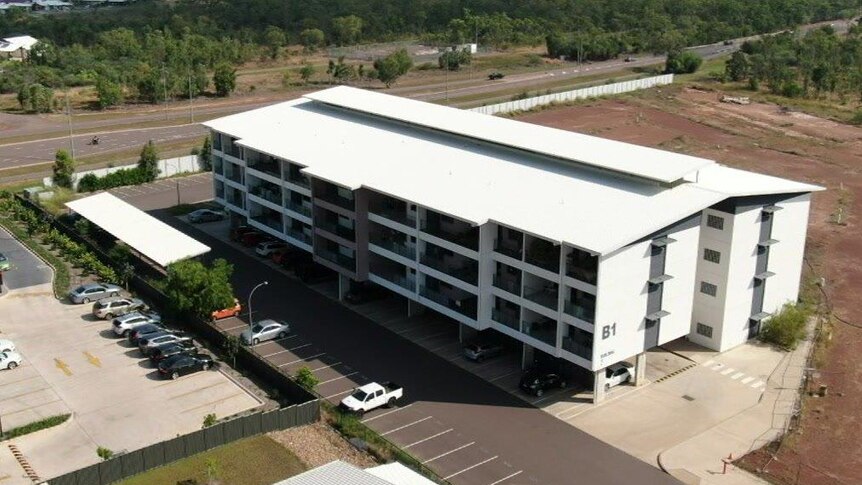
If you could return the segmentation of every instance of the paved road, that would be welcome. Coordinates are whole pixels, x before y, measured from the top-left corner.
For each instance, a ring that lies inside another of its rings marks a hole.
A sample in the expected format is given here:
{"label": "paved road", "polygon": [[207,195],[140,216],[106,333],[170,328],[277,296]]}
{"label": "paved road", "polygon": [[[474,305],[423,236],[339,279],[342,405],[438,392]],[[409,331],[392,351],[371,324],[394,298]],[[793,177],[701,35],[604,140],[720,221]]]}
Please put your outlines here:
{"label": "paved road", "polygon": [[22,245],[7,232],[4,228],[0,227],[0,250],[11,262],[11,269],[3,274],[4,283],[9,290],[20,289],[51,282],[52,274],[51,268]]}

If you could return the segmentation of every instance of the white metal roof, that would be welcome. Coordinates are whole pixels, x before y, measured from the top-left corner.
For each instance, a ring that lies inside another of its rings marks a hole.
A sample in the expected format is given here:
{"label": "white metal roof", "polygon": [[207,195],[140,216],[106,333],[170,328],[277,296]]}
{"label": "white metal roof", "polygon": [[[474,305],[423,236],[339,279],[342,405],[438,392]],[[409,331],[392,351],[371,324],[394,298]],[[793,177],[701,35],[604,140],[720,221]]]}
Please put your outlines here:
{"label": "white metal roof", "polygon": [[397,462],[390,463],[369,468],[364,471],[381,478],[394,485],[436,485],[434,482],[428,479],[404,465]]}
{"label": "white metal roof", "polygon": [[307,471],[276,483],[273,485],[390,485],[403,485],[401,484],[395,484],[352,465],[342,461],[336,460]]}
{"label": "white metal roof", "polygon": [[[0,52],[15,52],[20,49],[29,50],[39,41],[37,39],[30,36],[17,36],[0,39]],[[12,7],[19,6],[16,4],[9,4]]]}
{"label": "white metal roof", "polygon": [[[564,242],[595,253],[606,254],[727,198],[735,196],[813,191],[818,187],[723,167],[712,162],[685,177],[691,181],[670,185],[565,162],[532,153],[491,144],[333,107],[306,99],[298,99],[206,122],[206,126],[238,138],[241,145],[303,165],[305,173],[352,189],[364,187],[410,201],[476,224],[494,221],[555,241]],[[519,122],[510,135],[520,140],[530,137],[543,140],[546,133],[560,131]],[[621,143],[616,149],[640,154],[639,147]],[[454,108],[438,107],[458,118],[463,111]],[[655,158],[639,162],[646,165],[663,163]],[[654,150],[673,159],[677,154]]]}
{"label": "white metal roof", "polygon": [[174,262],[209,252],[209,247],[173,228],[107,192],[98,194],[66,203],[66,206],[114,236],[151,260],[164,267]]}
{"label": "white metal roof", "polygon": [[500,144],[596,167],[667,183],[673,182],[702,167],[715,163],[710,160],[606,139],[473,112],[345,86],[307,94],[306,98],[341,107],[425,127]]}

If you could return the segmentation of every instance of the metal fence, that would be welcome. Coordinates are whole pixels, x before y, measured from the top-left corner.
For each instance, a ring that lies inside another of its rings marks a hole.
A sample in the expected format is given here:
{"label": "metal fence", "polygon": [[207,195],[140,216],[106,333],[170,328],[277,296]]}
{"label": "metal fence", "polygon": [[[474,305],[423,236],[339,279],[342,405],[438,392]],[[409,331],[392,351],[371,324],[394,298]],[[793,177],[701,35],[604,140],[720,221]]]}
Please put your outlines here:
{"label": "metal fence", "polygon": [[242,439],[273,431],[281,430],[316,422],[319,418],[320,412],[319,401],[315,400],[308,402],[266,412],[253,414],[225,421],[189,434],[157,443],[141,449],[119,455],[109,459],[46,481],[41,483],[55,485],[106,485],[166,464]]}
{"label": "metal fence", "polygon": [[587,98],[619,94],[673,83],[674,74],[666,74],[658,76],[604,85],[533,97],[491,105],[473,108],[470,111],[491,115],[519,111],[524,111],[554,103],[562,103]]}

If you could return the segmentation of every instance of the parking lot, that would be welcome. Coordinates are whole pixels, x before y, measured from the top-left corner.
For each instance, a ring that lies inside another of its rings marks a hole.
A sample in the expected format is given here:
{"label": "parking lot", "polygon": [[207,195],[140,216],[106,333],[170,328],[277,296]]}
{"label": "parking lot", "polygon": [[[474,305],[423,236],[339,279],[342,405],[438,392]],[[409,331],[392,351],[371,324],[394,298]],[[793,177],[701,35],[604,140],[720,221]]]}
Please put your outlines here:
{"label": "parking lot", "polygon": [[[70,413],[72,420],[58,427],[14,440],[41,478],[49,478],[98,461],[95,448],[102,446],[117,452],[132,450],[199,429],[206,414],[214,413],[219,419],[260,406],[260,401],[218,370],[190,374],[175,381],[162,379],[155,368],[129,342],[114,335],[110,321],[99,320],[90,315],[91,305],[75,305],[62,303],[53,298],[50,283],[23,273],[30,271],[42,271],[41,262],[24,249],[19,247],[15,270],[9,272],[9,281],[31,280],[43,282],[23,287],[17,285],[0,300],[0,331],[3,337],[14,341],[24,361],[17,369],[0,371],[0,408],[5,430],[52,415]],[[14,477],[21,474],[21,468],[2,456],[3,471]]]}

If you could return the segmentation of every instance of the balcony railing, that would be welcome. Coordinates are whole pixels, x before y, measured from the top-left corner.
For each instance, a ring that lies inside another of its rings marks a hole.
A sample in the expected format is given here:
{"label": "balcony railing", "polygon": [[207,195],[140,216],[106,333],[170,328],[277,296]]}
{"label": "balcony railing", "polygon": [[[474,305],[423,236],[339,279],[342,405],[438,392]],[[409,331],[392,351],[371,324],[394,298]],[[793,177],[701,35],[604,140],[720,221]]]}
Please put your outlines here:
{"label": "balcony railing", "polygon": [[450,242],[475,251],[478,251],[478,231],[474,228],[459,232],[443,229],[440,225],[423,222],[422,231]]}
{"label": "balcony railing", "polygon": [[247,163],[248,168],[263,172],[273,176],[277,178],[281,178],[280,167],[278,161],[270,158],[261,158],[254,160],[249,160],[248,165]]}
{"label": "balcony railing", "polygon": [[492,308],[492,319],[496,322],[518,331],[520,331],[519,323],[520,317],[517,311],[503,310],[496,308]]}
{"label": "balcony railing", "polygon": [[306,188],[310,188],[310,183],[309,179],[306,175],[302,173],[298,167],[294,165],[289,165],[287,169],[286,178],[287,181],[299,186]]}
{"label": "balcony railing", "polygon": [[294,212],[298,213],[307,217],[311,217],[312,209],[310,202],[303,203],[301,202],[296,202],[291,199],[287,199],[284,205],[284,207]]}
{"label": "balcony railing", "polygon": [[512,294],[519,296],[521,295],[521,282],[516,278],[511,278],[502,277],[498,274],[493,276],[493,285],[498,288],[502,289]]}
{"label": "balcony railing", "polygon": [[432,268],[442,273],[455,277],[472,285],[476,285],[478,281],[478,264],[469,262],[460,265],[456,265],[452,263],[448,263],[439,257],[435,257],[427,252],[422,254],[420,260],[422,264]]}
{"label": "balcony railing", "polygon": [[250,188],[249,192],[254,195],[277,205],[281,205],[281,195],[280,191],[277,187],[261,184]]}
{"label": "balcony railing", "polygon": [[256,216],[252,216],[252,220],[260,223],[265,225],[281,233],[283,230],[283,223],[280,217],[274,217],[267,215],[260,215]]}
{"label": "balcony railing", "polygon": [[424,297],[461,314],[475,320],[477,311],[476,297],[472,296],[461,298],[456,298],[435,290],[431,289],[426,286],[420,286],[420,294]]}
{"label": "balcony railing", "polygon": [[303,230],[294,228],[292,227],[288,227],[285,232],[288,236],[303,243],[311,245],[313,240],[311,234]]}
{"label": "balcony railing", "polygon": [[562,347],[563,349],[587,360],[590,361],[592,360],[592,346],[588,346],[582,343],[576,341],[570,337],[563,337],[562,342]]}
{"label": "balcony railing", "polygon": [[396,240],[389,238],[380,238],[378,239],[374,239],[370,241],[370,243],[411,260],[414,260],[416,256],[416,246],[414,243],[402,242],[397,242]]}
{"label": "balcony railing", "polygon": [[415,291],[416,284],[414,278],[408,278],[403,275],[398,274],[374,273],[376,275],[383,279],[384,279],[412,292]]}
{"label": "balcony railing", "polygon": [[558,303],[557,298],[558,296],[556,288],[544,287],[537,287],[525,286],[524,291],[524,297],[531,301],[532,301],[552,310],[556,310],[558,307]]}
{"label": "balcony railing", "polygon": [[547,256],[539,254],[532,254],[527,250],[525,261],[528,263],[554,273],[559,273],[559,262],[558,255],[554,256]]}
{"label": "balcony railing", "polygon": [[556,346],[556,322],[550,319],[547,319],[536,322],[532,322],[522,321],[522,332],[551,346]]}
{"label": "balcony railing", "polygon": [[356,267],[355,259],[347,256],[339,252],[330,251],[326,249],[318,248],[316,252],[317,255],[324,259],[334,263],[342,267],[351,271],[355,271],[355,265]]}
{"label": "balcony railing", "polygon": [[227,196],[225,200],[229,204],[242,209],[245,209],[245,198],[241,195],[234,195],[233,196],[234,192],[229,191]]}
{"label": "balcony railing", "polygon": [[229,170],[226,165],[224,176],[228,179],[239,184],[244,184],[244,178],[241,169],[237,166],[231,164]]}
{"label": "balcony railing", "polygon": [[495,251],[518,260],[522,259],[523,248],[521,246],[518,242],[504,239],[496,239],[494,246]]}
{"label": "balcony railing", "polygon": [[577,304],[571,301],[566,301],[564,307],[564,312],[585,322],[594,323],[595,309],[584,305]]}
{"label": "balcony railing", "polygon": [[351,211],[354,211],[355,209],[354,199],[346,197],[334,191],[328,191],[315,196],[322,200]]}
{"label": "balcony railing", "polygon": [[334,234],[348,240],[353,241],[355,240],[355,231],[354,229],[343,225],[337,222],[330,221],[325,219],[315,220],[315,226],[331,234]]}
{"label": "balcony railing", "polygon": [[569,277],[594,285],[597,283],[597,270],[594,268],[585,268],[576,266],[574,262],[568,259],[566,267],[566,273]]}
{"label": "balcony railing", "polygon": [[228,143],[224,145],[224,153],[232,156],[236,158],[241,158],[241,152],[240,148],[232,142],[228,142]]}
{"label": "balcony railing", "polygon": [[381,204],[369,210],[372,213],[387,219],[394,221],[412,228],[416,228],[416,220],[415,216],[411,215],[406,212],[406,208],[389,207]]}
{"label": "balcony railing", "polygon": [[222,175],[224,170],[224,161],[220,156],[216,155],[211,155],[211,163],[215,174]]}

